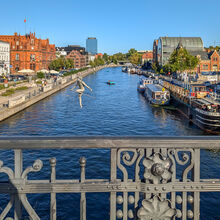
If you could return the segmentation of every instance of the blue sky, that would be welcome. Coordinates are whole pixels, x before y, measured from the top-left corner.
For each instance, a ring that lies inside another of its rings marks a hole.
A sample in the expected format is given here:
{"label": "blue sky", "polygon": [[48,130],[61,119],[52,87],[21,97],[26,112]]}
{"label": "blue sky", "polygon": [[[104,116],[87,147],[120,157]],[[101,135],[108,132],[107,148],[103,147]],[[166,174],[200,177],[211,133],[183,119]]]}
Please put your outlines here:
{"label": "blue sky", "polygon": [[95,0],[39,0],[35,1],[29,0],[9,0],[5,1],[1,1],[1,9],[0,18],[1,22],[0,35],[10,35],[16,32],[23,34],[25,33],[24,17],[27,19],[26,28],[27,32],[36,32],[37,37],[45,38],[49,38],[50,42],[58,46],[64,46],[70,44],[75,44],[85,46],[86,37],[96,37],[98,40],[98,51],[110,54],[118,52],[127,52],[130,48],[134,48],[138,50],[147,50],[152,49],[153,40],[161,36],[186,36],[199,36],[203,38],[204,46],[215,45],[220,45],[220,29],[219,25],[220,17],[220,0],[157,0]]}

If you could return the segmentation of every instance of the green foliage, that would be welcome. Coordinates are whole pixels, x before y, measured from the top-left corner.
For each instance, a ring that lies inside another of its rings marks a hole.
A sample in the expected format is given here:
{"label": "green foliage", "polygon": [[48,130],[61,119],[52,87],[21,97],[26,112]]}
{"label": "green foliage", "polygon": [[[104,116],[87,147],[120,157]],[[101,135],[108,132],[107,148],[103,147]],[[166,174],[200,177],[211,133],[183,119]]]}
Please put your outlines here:
{"label": "green foliage", "polygon": [[141,64],[141,57],[142,57],[139,53],[135,52],[136,53],[132,53],[129,57],[130,58],[128,58],[131,63],[137,65]]}
{"label": "green foliage", "polygon": [[210,49],[211,51],[218,50],[216,51],[220,50],[220,46],[209,46],[209,48],[204,48],[206,49]]}
{"label": "green foliage", "polygon": [[73,70],[69,72],[64,73],[63,76],[66,76],[76,74],[80,72],[84,71],[88,69],[88,67],[84,67],[86,68],[82,68],[78,70]]}
{"label": "green foliage", "polygon": [[9,89],[7,90],[5,91],[7,92],[2,93],[2,96],[7,96],[11,95],[15,93],[15,89]]}
{"label": "green foliage", "polygon": [[49,66],[49,69],[53,69],[54,70],[59,71],[63,69],[67,69],[74,68],[74,61],[71,59],[67,58],[67,59],[63,57],[59,57],[61,58],[57,58],[57,59],[52,61]]}
{"label": "green foliage", "polygon": [[109,60],[109,57],[106,52],[105,54],[104,52],[103,56],[103,60],[106,62],[110,61]]}
{"label": "green foliage", "polygon": [[19,87],[14,90],[18,91],[17,90],[19,91],[26,90],[29,88],[26,86],[21,86],[23,87]]}
{"label": "green foliage", "polygon": [[24,87],[19,87],[15,89],[11,88],[12,89],[7,89],[4,93],[0,94],[3,96],[7,96],[11,95],[15,93],[15,91],[21,91],[26,90],[29,88],[26,86],[22,86]]}
{"label": "green foliage", "polygon": [[45,77],[45,74],[42,72],[37,72],[37,78],[40,78],[41,79]]}
{"label": "green foliage", "polygon": [[127,55],[127,59],[128,58],[134,54],[138,53],[136,52],[138,51],[133,48],[132,48],[128,51]]}
{"label": "green foliage", "polygon": [[160,67],[158,62],[152,64],[152,69],[153,69],[155,73],[159,73],[161,68]]}
{"label": "green foliage", "polygon": [[176,48],[178,49],[174,50],[170,57],[169,61],[170,62],[163,67],[168,71],[175,72],[181,72],[187,70],[192,70],[196,67],[199,62],[199,60],[198,58],[191,55],[190,55],[186,49],[181,47],[182,48]]}
{"label": "green foliage", "polygon": [[105,60],[103,58],[99,57],[97,58],[93,61],[90,61],[90,66],[92,67],[101,66],[99,65],[104,65],[105,64]]}
{"label": "green foliage", "polygon": [[0,84],[0,90],[5,89],[5,88],[4,84]]}

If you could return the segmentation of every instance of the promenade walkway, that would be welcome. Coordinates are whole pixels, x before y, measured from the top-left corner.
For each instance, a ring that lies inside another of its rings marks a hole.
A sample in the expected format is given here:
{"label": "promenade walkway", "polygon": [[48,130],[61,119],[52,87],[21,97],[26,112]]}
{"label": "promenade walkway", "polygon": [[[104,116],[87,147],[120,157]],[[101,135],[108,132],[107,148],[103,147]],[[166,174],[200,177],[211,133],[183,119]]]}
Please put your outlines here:
{"label": "promenade walkway", "polygon": [[111,67],[115,67],[118,65],[114,65],[110,64],[112,65],[106,65],[88,69],[83,71],[76,74],[70,75],[65,77],[61,77],[56,80],[56,82],[52,79],[47,80],[47,82],[46,86],[39,85],[32,81],[32,82],[28,83],[26,82],[22,84],[19,84],[19,86],[26,86],[29,88],[21,91],[17,91],[13,94],[8,96],[1,96],[0,94],[0,121],[1,121],[19,112],[41,100],[55,93],[72,84],[76,81],[78,75],[79,76],[84,77],[90,74],[98,71],[104,68]]}

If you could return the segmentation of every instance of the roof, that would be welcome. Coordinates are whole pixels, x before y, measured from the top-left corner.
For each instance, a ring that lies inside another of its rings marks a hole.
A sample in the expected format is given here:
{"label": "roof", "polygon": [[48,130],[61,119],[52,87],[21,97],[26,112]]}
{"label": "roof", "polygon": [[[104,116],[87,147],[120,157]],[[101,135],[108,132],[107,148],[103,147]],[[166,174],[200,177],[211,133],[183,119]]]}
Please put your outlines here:
{"label": "roof", "polygon": [[190,54],[194,56],[198,56],[199,55],[200,56],[202,60],[209,60],[209,53],[205,51],[189,51]]}
{"label": "roof", "polygon": [[1,43],[4,43],[9,44],[9,42],[4,41],[0,40]]}
{"label": "roof", "polygon": [[189,50],[203,50],[203,42],[201,38],[199,37],[160,37],[161,42],[162,40],[162,45],[165,46],[172,47],[176,48],[181,42],[181,45],[185,48]]}
{"label": "roof", "polygon": [[[190,54],[194,56],[198,56],[198,54],[201,58],[201,60],[209,60],[210,59],[212,55],[215,51],[208,52],[206,51],[189,51]],[[219,56],[220,56],[220,52],[216,51]]]}
{"label": "roof", "polygon": [[162,87],[159,85],[153,84],[149,84],[147,85],[146,85],[151,91],[156,92],[161,92],[162,91]]}

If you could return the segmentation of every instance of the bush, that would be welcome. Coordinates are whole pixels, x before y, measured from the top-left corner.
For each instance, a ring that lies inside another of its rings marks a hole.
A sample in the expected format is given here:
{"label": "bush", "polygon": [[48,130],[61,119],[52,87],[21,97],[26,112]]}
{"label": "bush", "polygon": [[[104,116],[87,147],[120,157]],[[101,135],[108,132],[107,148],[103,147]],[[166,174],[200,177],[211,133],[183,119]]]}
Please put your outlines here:
{"label": "bush", "polygon": [[25,90],[29,88],[26,86],[22,86],[24,87],[19,87],[14,90],[20,90],[18,91],[22,90]]}
{"label": "bush", "polygon": [[5,91],[7,92],[2,93],[2,96],[7,96],[11,95],[15,93],[15,89],[9,89],[7,90]]}
{"label": "bush", "polygon": [[5,87],[2,83],[0,86],[0,90],[5,89]]}
{"label": "bush", "polygon": [[79,73],[80,72],[84,71],[88,69],[88,67],[84,67],[86,68],[82,68],[78,70],[74,70],[69,72],[64,73],[63,76],[67,76]]}
{"label": "bush", "polygon": [[41,78],[41,79],[45,77],[45,74],[42,72],[38,72],[37,74],[37,78]]}

